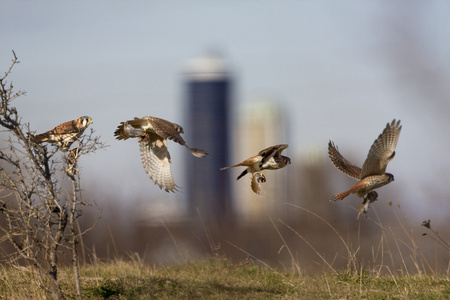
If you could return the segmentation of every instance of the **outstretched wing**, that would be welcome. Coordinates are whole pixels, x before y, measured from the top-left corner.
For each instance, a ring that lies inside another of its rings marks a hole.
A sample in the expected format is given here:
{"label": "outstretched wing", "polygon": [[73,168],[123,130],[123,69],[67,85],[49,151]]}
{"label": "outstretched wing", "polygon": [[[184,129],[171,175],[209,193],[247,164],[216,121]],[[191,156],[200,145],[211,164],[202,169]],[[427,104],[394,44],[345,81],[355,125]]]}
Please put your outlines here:
{"label": "outstretched wing", "polygon": [[335,146],[333,142],[329,140],[328,149],[329,156],[334,166],[339,170],[349,176],[355,179],[359,180],[361,176],[362,170],[361,168],[353,164],[343,157],[338,150],[337,146]]}
{"label": "outstretched wing", "polygon": [[391,123],[387,123],[386,127],[376,140],[374,142],[370,149],[367,157],[363,165],[362,170],[361,178],[363,178],[372,175],[379,175],[384,174],[388,163],[393,159],[395,155],[395,151],[401,130],[400,120],[396,122],[395,118]]}
{"label": "outstretched wing", "polygon": [[281,144],[279,145],[275,145],[262,150],[258,153],[259,156],[263,156],[262,157],[261,165],[263,165],[271,158],[276,155],[279,156],[280,156],[282,151],[288,147],[288,145],[286,144]]}
{"label": "outstretched wing", "polygon": [[140,148],[142,163],[146,172],[154,183],[167,192],[173,192],[177,191],[177,186],[174,181],[170,166],[171,160],[170,155],[167,149],[167,140],[153,133],[148,133],[146,137],[140,140]]}

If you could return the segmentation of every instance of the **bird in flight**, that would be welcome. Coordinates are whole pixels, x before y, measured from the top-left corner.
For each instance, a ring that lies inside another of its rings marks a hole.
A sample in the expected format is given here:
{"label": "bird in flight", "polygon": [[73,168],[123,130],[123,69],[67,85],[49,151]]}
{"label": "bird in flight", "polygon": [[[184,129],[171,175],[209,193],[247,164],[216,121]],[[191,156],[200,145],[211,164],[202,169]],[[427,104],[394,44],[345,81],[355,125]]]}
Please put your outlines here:
{"label": "bird in flight", "polygon": [[241,166],[248,167],[237,177],[237,181],[248,173],[252,173],[251,188],[256,194],[260,195],[261,189],[260,183],[266,182],[266,177],[262,173],[263,170],[273,170],[280,169],[291,163],[291,161],[289,157],[281,155],[281,152],[289,146],[286,144],[282,144],[278,145],[272,146],[262,150],[255,156],[249,158],[238,164],[232,166],[221,168],[221,170],[225,170],[231,168]]}
{"label": "bird in flight", "polygon": [[183,128],[179,125],[160,118],[146,116],[142,118],[136,118],[120,123],[114,134],[118,140],[125,140],[129,138],[138,138],[140,148],[142,164],[146,172],[154,183],[167,192],[174,192],[178,190],[173,178],[170,166],[171,160],[170,154],[167,147],[167,139],[171,140],[187,148],[191,154],[197,157],[204,157],[209,154],[202,150],[188,147],[188,146],[180,134],[184,133]]}
{"label": "bird in flight", "polygon": [[377,200],[378,194],[375,190],[395,180],[393,175],[385,172],[388,164],[394,157],[397,144],[402,127],[399,119],[397,122],[395,119],[390,123],[388,123],[383,131],[374,142],[370,149],[367,157],[363,165],[362,169],[350,162],[341,155],[333,142],[329,140],[328,149],[329,157],[336,168],[342,172],[358,181],[348,190],[344,192],[336,194],[330,197],[331,202],[343,199],[352,193],[356,193],[358,197],[363,198],[363,202],[358,208],[358,218],[361,213],[366,214],[371,203]]}
{"label": "bird in flight", "polygon": [[36,135],[30,135],[30,140],[34,143],[41,143],[46,142],[51,143],[55,143],[59,146],[61,151],[65,152],[69,150],[70,146],[81,136],[86,128],[92,123],[92,119],[87,116],[83,116],[75,120],[70,121],[63,123],[48,131],[44,133]]}

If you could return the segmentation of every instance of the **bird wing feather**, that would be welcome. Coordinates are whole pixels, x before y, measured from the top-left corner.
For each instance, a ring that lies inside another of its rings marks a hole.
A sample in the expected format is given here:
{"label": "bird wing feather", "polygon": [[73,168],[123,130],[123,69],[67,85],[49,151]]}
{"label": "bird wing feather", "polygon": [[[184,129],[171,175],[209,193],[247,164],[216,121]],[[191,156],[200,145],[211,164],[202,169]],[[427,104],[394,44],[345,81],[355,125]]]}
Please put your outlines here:
{"label": "bird wing feather", "polygon": [[281,156],[281,152],[289,146],[286,144],[279,144],[281,145],[277,145],[271,146],[262,150],[257,154],[260,156],[262,156],[261,165],[264,165],[268,160],[274,156]]}
{"label": "bird wing feather", "polygon": [[79,124],[79,120],[71,120],[73,121],[68,121],[63,123],[48,131],[49,134],[54,134],[56,135],[61,134],[78,133],[80,130],[81,124]]}
{"label": "bird wing feather", "polygon": [[345,174],[355,179],[359,180],[361,176],[362,169],[359,167],[353,164],[342,156],[338,150],[337,146],[335,146],[333,142],[329,140],[328,149],[329,156],[334,166],[339,170]]}
{"label": "bird wing feather", "polygon": [[379,136],[374,142],[370,149],[367,157],[363,165],[362,170],[361,179],[371,175],[380,175],[384,174],[388,163],[393,159],[395,155],[395,151],[401,130],[400,120],[398,121],[394,120],[389,124],[388,122],[383,132]]}
{"label": "bird wing feather", "polygon": [[143,166],[146,172],[154,183],[167,192],[173,192],[177,191],[178,186],[175,184],[170,167],[171,160],[170,155],[167,149],[167,140],[153,133],[148,133],[148,137],[141,139],[140,146],[141,157]]}

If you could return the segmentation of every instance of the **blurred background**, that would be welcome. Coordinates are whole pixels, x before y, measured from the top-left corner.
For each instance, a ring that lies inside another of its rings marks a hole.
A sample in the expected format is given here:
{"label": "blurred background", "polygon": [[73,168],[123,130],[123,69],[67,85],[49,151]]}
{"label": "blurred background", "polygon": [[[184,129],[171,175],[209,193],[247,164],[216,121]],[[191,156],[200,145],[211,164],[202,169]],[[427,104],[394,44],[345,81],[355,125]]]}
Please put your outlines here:
{"label": "blurred background", "polygon": [[[84,239],[85,259],[93,255],[105,259],[137,253],[148,263],[167,264],[213,255],[224,255],[238,261],[250,256],[270,264],[290,266],[293,257],[305,269],[318,269],[322,263],[318,253],[337,266],[346,264],[346,244],[357,250],[363,261],[379,264],[373,253],[386,251],[397,256],[417,254],[416,242],[436,267],[448,268],[448,251],[424,234],[428,230],[420,225],[427,219],[443,238],[449,239],[450,188],[449,183],[450,73],[450,2],[444,1],[164,1],[38,1],[13,1],[5,0],[0,11],[0,71],[9,69],[14,50],[20,61],[10,77],[16,90],[25,90],[28,94],[15,102],[23,122],[29,122],[36,132],[44,132],[63,122],[87,115],[95,121],[91,126],[109,147],[82,159],[80,165],[84,197],[95,203],[82,217],[83,226],[89,227],[101,212],[99,223]],[[328,140],[334,141],[347,159],[361,167],[373,142],[392,119],[400,119],[403,127],[394,159],[386,169],[396,177],[394,182],[378,190],[379,200],[372,205],[367,217],[357,218],[357,206],[362,200],[353,195],[338,203],[328,203],[329,195],[349,189],[355,182],[334,168],[327,154]],[[121,121],[147,115],[166,119],[183,126],[187,145],[208,151],[210,156],[200,159],[192,157],[184,147],[169,141],[173,176],[181,191],[169,194],[155,186],[145,173],[140,160],[137,140],[117,141],[112,134]],[[282,143],[290,144],[283,154],[291,158],[292,164],[281,170],[267,172],[261,198],[250,191],[250,176],[235,180],[243,168],[222,171],[218,168],[240,162],[266,147]],[[404,267],[402,260],[391,259],[394,268]],[[405,261],[414,265],[413,258]]]}

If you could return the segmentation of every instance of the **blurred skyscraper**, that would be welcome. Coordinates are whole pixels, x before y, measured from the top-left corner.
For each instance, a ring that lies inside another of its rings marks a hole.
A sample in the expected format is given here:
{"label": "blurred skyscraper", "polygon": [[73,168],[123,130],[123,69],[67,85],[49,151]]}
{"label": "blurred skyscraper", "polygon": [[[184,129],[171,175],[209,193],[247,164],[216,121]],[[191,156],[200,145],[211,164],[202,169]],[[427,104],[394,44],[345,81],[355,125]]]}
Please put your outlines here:
{"label": "blurred skyscraper", "polygon": [[186,178],[186,192],[188,200],[189,210],[191,217],[198,220],[200,215],[202,219],[208,223],[215,223],[222,224],[222,221],[232,219],[232,198],[230,188],[230,174],[219,169],[229,165],[230,147],[229,129],[232,79],[223,58],[215,54],[207,54],[190,60],[188,64],[185,80],[186,94],[186,135],[190,146],[206,150],[209,154],[206,158],[198,159],[187,153]]}

